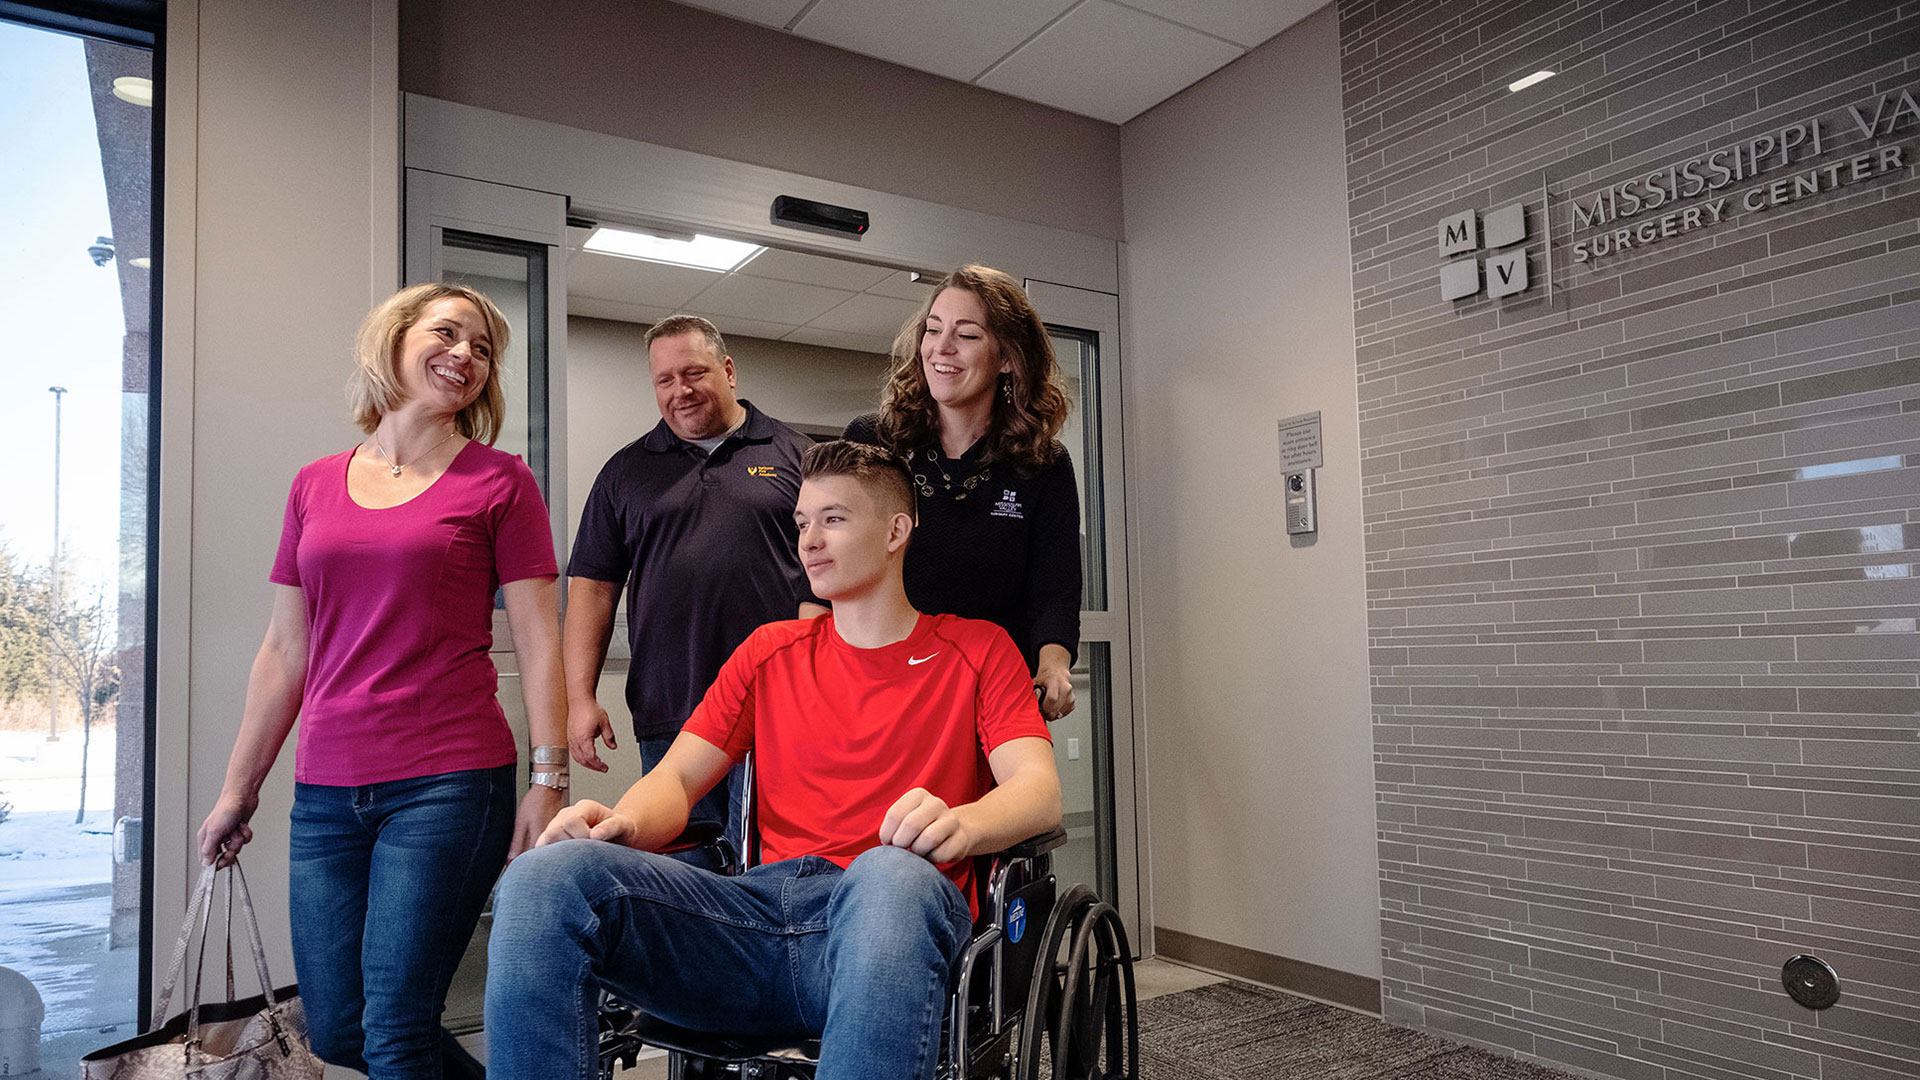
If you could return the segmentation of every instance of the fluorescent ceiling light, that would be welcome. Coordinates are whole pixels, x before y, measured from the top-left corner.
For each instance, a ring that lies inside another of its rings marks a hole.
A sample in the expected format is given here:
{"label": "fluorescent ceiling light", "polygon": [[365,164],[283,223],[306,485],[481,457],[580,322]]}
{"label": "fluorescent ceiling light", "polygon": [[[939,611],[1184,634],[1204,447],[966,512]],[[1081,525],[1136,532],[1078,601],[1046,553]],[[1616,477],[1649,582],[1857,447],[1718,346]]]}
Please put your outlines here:
{"label": "fluorescent ceiling light", "polygon": [[1556,72],[1549,70],[1541,70],[1509,84],[1509,91],[1518,92],[1554,76]]}
{"label": "fluorescent ceiling light", "polygon": [[584,250],[604,254],[721,272],[737,269],[765,249],[753,244],[697,234],[690,239],[667,239],[644,233],[599,225],[583,244]]}
{"label": "fluorescent ceiling light", "polygon": [[111,92],[116,98],[134,105],[144,107],[152,107],[154,98],[152,80],[147,78],[135,76],[127,76],[114,79]]}

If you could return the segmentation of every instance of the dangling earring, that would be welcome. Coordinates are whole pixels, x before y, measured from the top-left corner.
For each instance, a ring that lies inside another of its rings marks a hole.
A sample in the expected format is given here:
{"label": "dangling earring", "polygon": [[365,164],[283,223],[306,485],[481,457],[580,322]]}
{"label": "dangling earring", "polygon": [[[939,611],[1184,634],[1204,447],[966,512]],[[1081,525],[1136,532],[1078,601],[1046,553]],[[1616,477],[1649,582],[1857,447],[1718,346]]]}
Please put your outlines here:
{"label": "dangling earring", "polygon": [[1008,405],[1012,405],[1014,400],[1010,373],[1002,373],[1001,378],[1001,386],[1003,399]]}

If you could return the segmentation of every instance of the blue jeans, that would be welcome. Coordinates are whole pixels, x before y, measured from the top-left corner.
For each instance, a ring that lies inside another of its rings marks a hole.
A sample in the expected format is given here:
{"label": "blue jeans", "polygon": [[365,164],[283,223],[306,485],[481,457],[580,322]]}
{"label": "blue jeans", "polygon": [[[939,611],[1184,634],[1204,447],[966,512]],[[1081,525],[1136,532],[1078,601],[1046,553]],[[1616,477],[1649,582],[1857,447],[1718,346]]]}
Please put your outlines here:
{"label": "blue jeans", "polygon": [[845,870],[812,855],[757,867],[738,877],[719,876],[668,858],[600,841],[570,840],[534,850],[517,859],[502,878],[491,931],[486,1008],[490,1074],[497,1080],[594,1076],[597,1069],[597,997],[602,985],[654,1016],[696,1030],[822,1039],[818,1080],[932,1078],[936,1066],[951,967],[971,937],[971,916],[959,890],[929,862],[901,848],[867,850]]}
{"label": "blue jeans", "polygon": [[[744,855],[741,804],[744,794],[745,768],[736,764],[713,789],[689,810],[689,827],[705,824],[722,824],[724,837],[730,846],[736,866]],[[670,735],[638,738],[638,747],[644,774],[657,766],[677,737],[677,733]],[[675,859],[718,872],[723,872],[727,869],[709,845],[674,854]]]}
{"label": "blue jeans", "polygon": [[296,785],[290,844],[290,900],[294,959],[313,1050],[326,1062],[362,1070],[375,1080],[460,1074],[467,1062],[439,1025],[447,990],[506,856],[514,822],[516,767],[510,765],[359,786]]}

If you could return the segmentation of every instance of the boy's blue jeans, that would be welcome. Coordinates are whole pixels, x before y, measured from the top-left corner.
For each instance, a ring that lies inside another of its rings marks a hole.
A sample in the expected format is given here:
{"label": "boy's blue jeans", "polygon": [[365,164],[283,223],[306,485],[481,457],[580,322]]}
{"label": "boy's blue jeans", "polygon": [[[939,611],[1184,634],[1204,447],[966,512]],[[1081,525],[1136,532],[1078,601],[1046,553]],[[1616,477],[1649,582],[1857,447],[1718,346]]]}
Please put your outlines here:
{"label": "boy's blue jeans", "polygon": [[597,996],[602,986],[664,1021],[699,1030],[821,1038],[820,1080],[932,1077],[937,1063],[951,967],[971,936],[972,918],[959,890],[932,864],[904,849],[879,846],[861,855],[845,870],[812,855],[757,867],[738,877],[725,877],[661,856],[594,840],[568,840],[526,853],[511,865],[498,886],[490,944],[486,1010],[490,1074],[498,1080],[595,1076],[597,1069]]}

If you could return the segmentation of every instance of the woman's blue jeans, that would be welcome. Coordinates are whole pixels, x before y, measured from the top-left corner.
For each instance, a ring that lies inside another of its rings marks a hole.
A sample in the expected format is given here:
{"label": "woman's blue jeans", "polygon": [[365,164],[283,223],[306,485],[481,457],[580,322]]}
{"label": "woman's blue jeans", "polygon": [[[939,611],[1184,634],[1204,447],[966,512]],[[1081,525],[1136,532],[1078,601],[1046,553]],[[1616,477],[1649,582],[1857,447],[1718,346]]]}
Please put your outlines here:
{"label": "woman's blue jeans", "polygon": [[504,874],[494,908],[486,1002],[490,1075],[496,1080],[594,1076],[597,1070],[597,996],[603,986],[662,1020],[698,1030],[821,1038],[820,1080],[910,1080],[934,1075],[952,965],[971,937],[971,915],[958,889],[928,861],[903,849],[879,846],[859,856],[847,870],[813,856],[759,866],[738,877],[723,877],[666,857],[594,840],[568,840],[525,853]]}
{"label": "woman's blue jeans", "polygon": [[516,767],[510,765],[359,786],[296,785],[290,844],[290,906],[295,965],[313,1049],[323,1060],[367,1072],[372,1079],[442,1077],[444,1046],[440,1020],[448,987],[507,854],[514,822]]}

